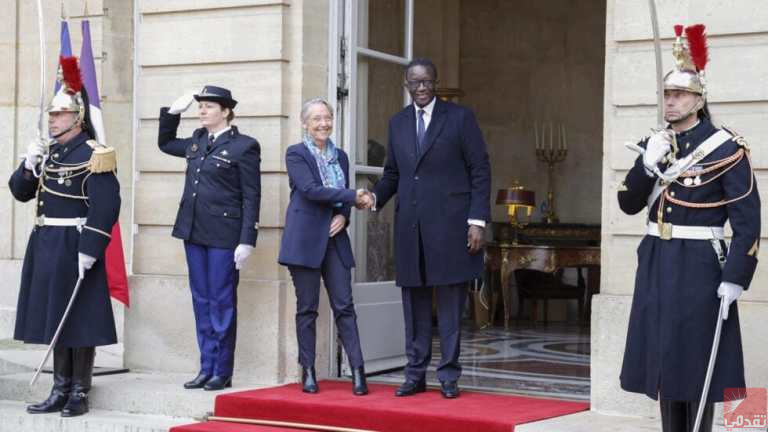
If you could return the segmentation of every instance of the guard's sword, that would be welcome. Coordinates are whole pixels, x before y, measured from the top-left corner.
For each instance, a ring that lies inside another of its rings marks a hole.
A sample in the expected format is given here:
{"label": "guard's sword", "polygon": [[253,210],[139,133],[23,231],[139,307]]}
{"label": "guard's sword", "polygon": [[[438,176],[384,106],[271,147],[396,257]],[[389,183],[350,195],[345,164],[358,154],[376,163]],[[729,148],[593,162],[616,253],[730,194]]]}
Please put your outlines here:
{"label": "guard's sword", "polygon": [[720,341],[723,321],[723,313],[726,307],[726,298],[722,296],[717,317],[717,321],[714,338],[711,351],[703,389],[699,402],[695,424],[693,431],[698,431],[702,420],[704,406],[706,402],[710,386]]}
{"label": "guard's sword", "polygon": [[38,366],[29,384],[30,387],[34,385],[58,340],[75,300],[83,281],[83,276],[80,276],[77,281],[69,301],[62,317],[46,352],[42,360]]}
{"label": "guard's sword", "polygon": [[664,118],[663,89],[663,71],[661,45],[655,0],[649,0],[650,17],[653,31],[655,58],[657,89],[657,121],[658,129],[661,130],[665,128]]}

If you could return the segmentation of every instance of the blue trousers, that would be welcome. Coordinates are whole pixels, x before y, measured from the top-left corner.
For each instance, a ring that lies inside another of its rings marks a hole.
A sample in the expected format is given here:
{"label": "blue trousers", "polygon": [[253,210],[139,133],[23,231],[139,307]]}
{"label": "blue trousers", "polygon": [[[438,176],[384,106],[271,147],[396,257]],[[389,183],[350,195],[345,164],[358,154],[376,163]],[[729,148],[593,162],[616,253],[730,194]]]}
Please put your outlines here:
{"label": "blue trousers", "polygon": [[320,288],[320,278],[322,277],[327,290],[336,325],[351,367],[355,368],[363,366],[363,356],[361,350],[351,287],[351,271],[342,263],[336,250],[334,241],[329,241],[325,256],[320,268],[316,269],[300,266],[288,266],[296,291],[297,302],[296,327],[299,350],[299,363],[304,367],[314,367],[316,348],[316,322]]}
{"label": "blue trousers", "polygon": [[[421,381],[425,379],[426,372],[431,360],[432,352],[432,307],[433,287],[425,286],[417,287],[402,287],[402,294],[405,328],[407,364],[405,368],[406,379],[412,381]],[[461,366],[459,361],[460,349],[461,318],[467,295],[467,283],[456,284],[435,287],[437,298],[438,328],[440,339],[441,360],[437,368],[437,376],[440,381],[457,381],[461,374]]]}
{"label": "blue trousers", "polygon": [[237,297],[236,293],[239,280],[239,274],[234,265],[234,249],[215,248],[184,242],[196,325],[197,340],[200,352],[200,372],[209,375],[232,376],[236,336]]}

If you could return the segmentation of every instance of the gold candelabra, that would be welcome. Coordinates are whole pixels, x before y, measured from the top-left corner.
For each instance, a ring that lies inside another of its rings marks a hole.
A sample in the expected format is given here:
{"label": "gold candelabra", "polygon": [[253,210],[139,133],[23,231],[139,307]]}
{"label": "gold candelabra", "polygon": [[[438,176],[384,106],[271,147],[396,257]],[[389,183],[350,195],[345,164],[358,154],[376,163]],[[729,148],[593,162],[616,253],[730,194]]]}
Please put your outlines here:
{"label": "gold candelabra", "polygon": [[538,161],[546,163],[548,168],[548,181],[547,204],[543,217],[546,223],[558,223],[559,219],[556,213],[555,206],[554,174],[556,164],[564,161],[568,153],[565,126],[561,124],[557,126],[557,140],[555,140],[555,125],[551,122],[541,124],[541,134],[539,131],[539,125],[534,122],[535,148],[536,156]]}

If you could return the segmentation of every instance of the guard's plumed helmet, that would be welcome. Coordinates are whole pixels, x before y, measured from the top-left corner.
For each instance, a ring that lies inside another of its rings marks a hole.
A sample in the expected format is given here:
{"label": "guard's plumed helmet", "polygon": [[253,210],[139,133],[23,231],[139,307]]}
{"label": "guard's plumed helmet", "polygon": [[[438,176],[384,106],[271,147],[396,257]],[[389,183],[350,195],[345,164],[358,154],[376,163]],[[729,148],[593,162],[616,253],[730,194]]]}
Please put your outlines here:
{"label": "guard's plumed helmet", "polygon": [[46,112],[73,112],[78,114],[78,120],[84,120],[85,112],[85,104],[83,98],[83,84],[77,58],[73,56],[69,57],[61,56],[60,59],[57,79],[60,85],[59,89],[54,96],[46,109]]}
{"label": "guard's plumed helmet", "polygon": [[682,90],[701,95],[703,100],[706,100],[706,84],[704,74],[704,70],[708,60],[708,55],[706,41],[705,28],[704,24],[695,24],[684,29],[688,45],[687,47],[682,38],[683,25],[675,25],[676,40],[673,44],[673,55],[675,59],[675,67],[664,76],[664,90]]}

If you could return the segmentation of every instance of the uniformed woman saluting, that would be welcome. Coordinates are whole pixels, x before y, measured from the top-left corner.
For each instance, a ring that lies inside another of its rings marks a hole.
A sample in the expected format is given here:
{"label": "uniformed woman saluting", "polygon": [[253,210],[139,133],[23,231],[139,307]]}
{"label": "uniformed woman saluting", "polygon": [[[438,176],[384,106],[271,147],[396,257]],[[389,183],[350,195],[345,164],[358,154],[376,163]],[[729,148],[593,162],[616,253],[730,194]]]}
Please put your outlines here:
{"label": "uniformed woman saluting", "polygon": [[[172,235],[183,240],[186,253],[196,326],[197,339],[200,352],[200,370],[198,376],[183,385],[188,389],[218,390],[231,386],[234,359],[236,328],[236,291],[239,279],[239,271],[256,244],[260,202],[260,146],[254,138],[239,133],[237,126],[230,126],[237,101],[233,99],[229,90],[208,85],[198,94],[187,94],[175,101],[170,108],[160,108],[158,143],[160,150],[171,155],[186,158],[187,164],[185,185]],[[176,137],[181,115],[195,100],[199,102],[199,118],[202,126],[188,138]]]}

